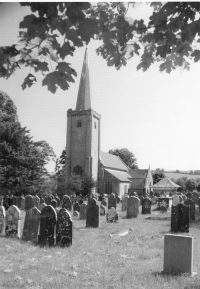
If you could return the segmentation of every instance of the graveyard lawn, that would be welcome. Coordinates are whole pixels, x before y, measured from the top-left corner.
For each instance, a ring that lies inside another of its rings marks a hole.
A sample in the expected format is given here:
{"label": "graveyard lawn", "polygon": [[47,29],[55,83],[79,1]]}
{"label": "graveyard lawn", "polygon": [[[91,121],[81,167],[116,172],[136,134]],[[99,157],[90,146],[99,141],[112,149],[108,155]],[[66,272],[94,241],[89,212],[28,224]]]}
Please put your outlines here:
{"label": "graveyard lawn", "polygon": [[151,215],[143,215],[139,214],[137,219],[128,219],[124,218],[126,213],[118,209],[120,217],[118,223],[106,223],[106,216],[100,216],[100,228],[85,228],[85,220],[74,220],[73,229],[73,245],[69,248],[41,248],[32,244],[33,243],[2,237],[0,239],[0,288],[20,288],[45,289],[94,288],[111,289],[120,288],[147,289],[174,288],[189,289],[200,288],[200,248],[199,242],[200,236],[200,220],[197,219],[192,225],[189,234],[194,235],[194,269],[198,274],[192,278],[186,275],[176,276],[164,276],[160,273],[163,268],[163,260],[164,234],[169,232],[170,226],[170,214],[166,213],[162,214],[157,211],[153,211]]}

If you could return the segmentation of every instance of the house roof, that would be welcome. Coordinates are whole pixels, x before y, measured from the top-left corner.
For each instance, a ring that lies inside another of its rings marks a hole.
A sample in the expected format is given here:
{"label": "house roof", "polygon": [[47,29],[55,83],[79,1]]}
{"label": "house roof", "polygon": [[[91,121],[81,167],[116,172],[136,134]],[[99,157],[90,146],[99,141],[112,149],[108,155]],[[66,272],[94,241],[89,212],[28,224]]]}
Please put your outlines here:
{"label": "house roof", "polygon": [[175,189],[180,188],[180,186],[176,184],[171,180],[168,178],[166,177],[162,179],[157,183],[153,186],[153,188],[158,189]]}
{"label": "house roof", "polygon": [[145,179],[143,178],[139,178],[141,179],[134,179],[131,185],[131,188],[136,189],[143,189],[145,185]]}
{"label": "house roof", "polygon": [[127,172],[114,170],[110,169],[105,169],[106,173],[107,172],[116,178],[121,182],[130,182],[130,176]]}
{"label": "house roof", "polygon": [[148,169],[129,169],[129,174],[130,174],[132,178],[137,179],[142,179],[146,178],[148,173]]}
{"label": "house roof", "polygon": [[105,168],[116,169],[114,170],[128,171],[128,168],[118,156],[110,154],[110,153],[101,152],[100,157],[100,161]]}

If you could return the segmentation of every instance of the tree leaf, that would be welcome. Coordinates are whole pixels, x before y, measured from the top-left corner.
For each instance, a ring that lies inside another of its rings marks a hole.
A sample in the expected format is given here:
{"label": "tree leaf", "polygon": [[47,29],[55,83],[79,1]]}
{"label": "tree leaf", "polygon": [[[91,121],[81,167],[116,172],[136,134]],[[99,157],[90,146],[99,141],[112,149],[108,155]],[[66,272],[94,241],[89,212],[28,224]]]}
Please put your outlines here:
{"label": "tree leaf", "polygon": [[23,84],[21,86],[23,90],[28,87],[31,87],[36,81],[37,83],[37,80],[35,76],[32,74],[30,72],[24,80]]}

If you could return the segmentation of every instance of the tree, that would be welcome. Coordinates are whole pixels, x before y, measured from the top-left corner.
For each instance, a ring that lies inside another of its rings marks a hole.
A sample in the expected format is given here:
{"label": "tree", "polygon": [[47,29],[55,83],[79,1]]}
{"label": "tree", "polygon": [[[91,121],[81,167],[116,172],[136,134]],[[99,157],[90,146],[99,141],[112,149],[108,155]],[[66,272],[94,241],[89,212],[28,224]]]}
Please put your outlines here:
{"label": "tree", "polygon": [[68,56],[73,56],[76,49],[85,45],[92,39],[97,39],[102,41],[97,50],[97,54],[102,56],[107,62],[108,66],[114,66],[118,69],[122,66],[127,64],[127,60],[138,54],[140,61],[136,69],[141,69],[145,71],[155,62],[160,63],[160,71],[164,71],[169,73],[174,69],[178,67],[189,69],[190,63],[199,61],[200,57],[200,51],[197,44],[200,40],[199,26],[200,27],[200,2],[151,2],[152,12],[146,24],[144,19],[135,20],[130,18],[127,13],[132,9],[135,9],[134,3],[122,2],[103,2],[97,3],[75,2],[54,2],[48,3],[42,2],[30,2],[20,4],[30,8],[30,14],[25,16],[20,23],[19,32],[19,42],[9,46],[0,47],[0,77],[8,78],[18,69],[25,67],[30,67],[34,70],[26,76],[22,85],[23,89],[32,86],[37,80],[37,73],[41,72],[43,76],[42,85],[45,86],[54,94],[58,88],[66,90],[76,77],[76,72],[67,59]]}
{"label": "tree", "polygon": [[152,172],[153,182],[153,184],[155,184],[159,182],[159,181],[165,177],[165,174],[163,169],[157,168],[156,170]]}
{"label": "tree", "polygon": [[18,120],[16,107],[10,97],[4,93],[0,92],[0,166],[0,186],[1,190],[6,192],[10,189],[15,194],[22,193],[23,191],[27,192],[28,188],[38,189],[43,176],[47,173],[45,166],[50,159],[54,159],[55,155],[52,148],[44,141],[34,142],[27,128],[21,126]]}
{"label": "tree", "polygon": [[181,186],[184,191],[186,190],[186,183],[188,179],[187,177],[180,177],[182,178],[178,178],[175,182],[177,184]]}
{"label": "tree", "polygon": [[119,149],[109,150],[109,153],[117,156],[121,158],[121,159],[129,168],[134,169],[138,168],[137,162],[137,158],[136,160],[135,155],[126,148],[121,148],[123,149]]}
{"label": "tree", "polygon": [[189,190],[187,191],[192,192],[196,187],[196,183],[194,179],[188,179],[185,184],[186,188],[186,190]]}

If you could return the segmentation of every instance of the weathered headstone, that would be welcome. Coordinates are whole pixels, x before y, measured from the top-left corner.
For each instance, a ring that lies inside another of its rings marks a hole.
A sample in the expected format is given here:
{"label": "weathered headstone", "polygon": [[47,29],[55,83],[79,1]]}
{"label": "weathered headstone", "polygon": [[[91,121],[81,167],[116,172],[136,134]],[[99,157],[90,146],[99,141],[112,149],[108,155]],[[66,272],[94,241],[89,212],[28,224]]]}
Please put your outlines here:
{"label": "weathered headstone", "polygon": [[34,200],[35,208],[36,206],[39,210],[40,201],[40,197],[36,195],[34,196]]}
{"label": "weathered headstone", "polygon": [[31,195],[26,195],[25,200],[25,211],[29,210],[34,207],[35,203],[34,201],[34,197]]}
{"label": "weathered headstone", "polygon": [[20,238],[20,218],[21,216],[20,211],[18,207],[14,205],[13,205],[9,207],[6,214],[6,222],[5,235],[9,237],[15,237]]}
{"label": "weathered headstone", "polygon": [[118,220],[118,216],[119,218],[117,211],[116,213],[116,209],[113,207],[109,209],[108,208],[107,214],[106,218],[107,216],[107,222],[114,223],[112,222],[117,222]]}
{"label": "weathered headstone", "polygon": [[73,207],[73,211],[81,212],[80,211],[80,206],[78,202],[75,202],[74,206]]}
{"label": "weathered headstone", "polygon": [[53,199],[51,202],[51,204],[55,210],[57,207],[57,203],[56,199]]}
{"label": "weathered headstone", "polygon": [[47,206],[48,205],[44,202],[40,204],[39,209],[41,212],[43,208]]}
{"label": "weathered headstone", "polygon": [[108,198],[108,209],[112,208],[113,206],[116,210],[117,203],[117,200],[114,194],[112,193],[111,193]]}
{"label": "weathered headstone", "polygon": [[48,205],[50,205],[53,198],[51,195],[49,195],[45,197],[45,203]]}
{"label": "weathered headstone", "polygon": [[6,214],[5,209],[3,205],[1,205],[0,208],[0,236],[5,236],[6,218]]}
{"label": "weathered headstone", "polygon": [[93,198],[88,200],[86,216],[86,227],[91,227],[95,228],[99,226],[99,205],[98,207],[96,199]]}
{"label": "weathered headstone", "polygon": [[40,212],[36,206],[32,208],[31,209],[26,211],[25,219],[24,224],[23,232],[22,237],[22,239],[27,241],[31,241],[35,243],[37,243],[40,219]]}
{"label": "weathered headstone", "polygon": [[173,233],[180,232],[189,232],[189,206],[186,206],[182,204],[179,204],[175,206],[172,205],[171,212],[171,232],[175,232]]}
{"label": "weathered headstone", "polygon": [[84,203],[83,202],[80,206],[80,217],[79,215],[80,220],[85,220],[86,219],[86,215],[87,205]]}
{"label": "weathered headstone", "polygon": [[126,196],[123,196],[122,201],[121,211],[126,211],[127,209],[128,198],[130,197]]}
{"label": "weathered headstone", "polygon": [[101,203],[100,208],[100,216],[105,216],[106,212],[106,209]]}
{"label": "weathered headstone", "polygon": [[128,200],[127,207],[127,218],[134,218],[132,217],[136,218],[138,216],[139,210],[140,202],[139,198],[132,196],[130,196]]}
{"label": "weathered headstone", "polygon": [[64,195],[63,197],[62,204],[62,208],[64,208],[70,211],[72,210],[72,202],[69,196],[68,195]]}
{"label": "weathered headstone", "polygon": [[174,194],[173,197],[172,201],[172,205],[175,206],[179,204],[180,202],[180,196],[178,194]]}
{"label": "weathered headstone", "polygon": [[190,220],[193,221],[195,220],[195,203],[191,198],[189,202],[190,216]]}
{"label": "weathered headstone", "polygon": [[170,274],[176,274],[187,273],[193,276],[194,275],[193,268],[193,237],[191,236],[176,235],[170,234],[166,234],[164,237],[164,260],[163,273]]}
{"label": "weathered headstone", "polygon": [[150,198],[146,197],[144,199],[143,197],[142,204],[142,212],[140,213],[145,214],[151,214],[151,202]]}
{"label": "weathered headstone", "polygon": [[71,245],[72,245],[72,221],[71,217],[69,213],[66,209],[62,208],[58,213],[57,223],[56,228],[56,244],[62,246],[62,247],[67,246],[67,247]]}
{"label": "weathered headstone", "polygon": [[55,196],[55,200],[57,201],[57,207],[60,207],[60,198],[57,196]]}
{"label": "weathered headstone", "polygon": [[101,206],[102,204],[105,208],[107,205],[107,203],[104,197],[101,202]]}
{"label": "weathered headstone", "polygon": [[48,205],[42,209],[40,217],[40,226],[38,238],[38,244],[42,246],[54,246],[56,243],[56,228],[57,218],[57,214],[55,210],[51,205]]}

